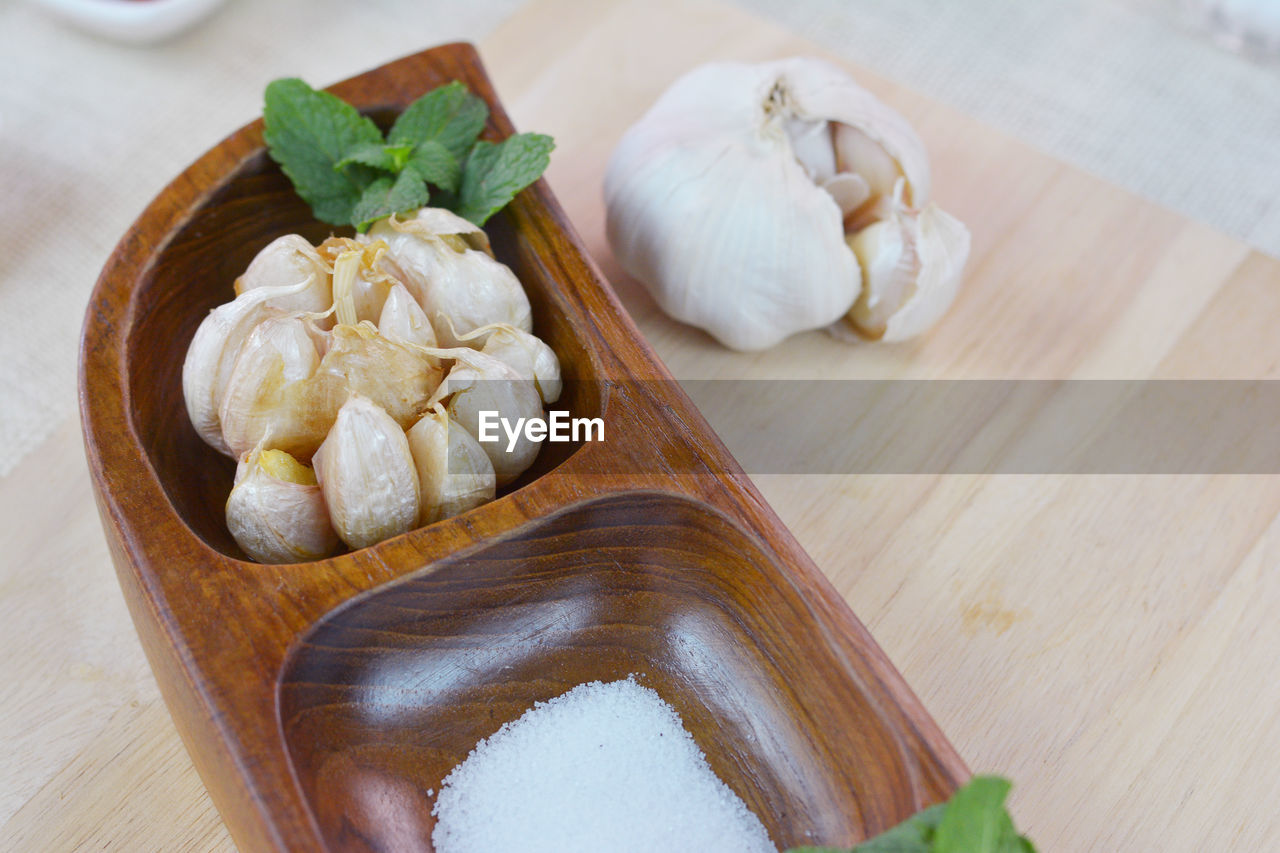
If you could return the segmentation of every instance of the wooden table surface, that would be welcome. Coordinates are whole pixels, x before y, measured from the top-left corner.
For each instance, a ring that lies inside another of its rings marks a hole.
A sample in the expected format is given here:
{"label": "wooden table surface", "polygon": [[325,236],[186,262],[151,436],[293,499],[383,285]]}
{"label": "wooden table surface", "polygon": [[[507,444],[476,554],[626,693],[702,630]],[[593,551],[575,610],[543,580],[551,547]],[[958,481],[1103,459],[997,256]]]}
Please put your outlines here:
{"label": "wooden table surface", "polygon": [[[1015,818],[1045,850],[1280,850],[1280,678],[1280,477],[1256,475],[770,475],[755,478],[766,496],[894,660],[973,769],[1012,776]],[[923,342],[894,346],[846,346],[815,332],[760,354],[732,353],[662,316],[641,288],[620,273],[604,242],[600,184],[606,158],[620,133],[673,77],[705,57],[758,58],[820,52],[763,22],[723,7],[673,1],[588,4],[537,0],[480,45],[499,90],[519,127],[555,134],[558,145],[549,178],[575,224],[651,342],[678,377],[1019,378],[1276,378],[1280,373],[1280,262],[1066,166],[946,108],[855,68],[858,78],[915,122],[934,158],[936,199],[973,229],[974,248],[964,290],[950,315]],[[77,421],[69,421],[0,483],[6,554],[0,578],[0,719],[8,740],[0,762],[0,850],[232,850],[159,698],[115,581],[90,494]]]}

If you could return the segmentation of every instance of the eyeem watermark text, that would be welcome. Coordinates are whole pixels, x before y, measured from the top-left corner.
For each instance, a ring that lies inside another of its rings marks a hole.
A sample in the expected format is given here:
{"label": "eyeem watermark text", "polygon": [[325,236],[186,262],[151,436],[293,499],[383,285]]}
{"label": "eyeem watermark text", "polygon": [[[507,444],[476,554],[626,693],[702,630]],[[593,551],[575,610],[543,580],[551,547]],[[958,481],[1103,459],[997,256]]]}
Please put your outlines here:
{"label": "eyeem watermark text", "polygon": [[556,442],[604,441],[604,423],[602,418],[571,418],[565,410],[550,410],[547,418],[517,418],[513,421],[500,415],[499,411],[483,410],[478,413],[478,441],[488,443],[500,441],[499,427],[507,440],[507,452],[513,451],[522,435],[528,440],[534,442],[550,441]]}

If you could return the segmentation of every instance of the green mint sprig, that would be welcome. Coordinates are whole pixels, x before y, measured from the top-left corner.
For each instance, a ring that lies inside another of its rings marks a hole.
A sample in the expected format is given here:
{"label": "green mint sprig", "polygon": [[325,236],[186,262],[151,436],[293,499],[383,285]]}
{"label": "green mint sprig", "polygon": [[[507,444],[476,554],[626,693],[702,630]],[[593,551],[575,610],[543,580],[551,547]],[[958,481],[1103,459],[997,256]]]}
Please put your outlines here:
{"label": "green mint sprig", "polygon": [[994,776],[977,776],[955,793],[949,801],[924,809],[893,828],[850,849],[823,847],[802,847],[790,849],[787,853],[1037,853],[1031,841],[1017,832],[1003,804],[1012,785],[1008,780]]}
{"label": "green mint sprig", "polygon": [[313,89],[297,77],[270,82],[264,97],[264,135],[270,156],[278,163],[317,218],[332,225],[351,225],[363,232],[379,218],[433,204],[453,211],[479,226],[544,173],[555,143],[548,135],[518,133],[496,144],[478,139],[490,113],[484,102],[458,82],[446,84],[418,98],[400,115],[385,137],[372,121],[334,95]]}

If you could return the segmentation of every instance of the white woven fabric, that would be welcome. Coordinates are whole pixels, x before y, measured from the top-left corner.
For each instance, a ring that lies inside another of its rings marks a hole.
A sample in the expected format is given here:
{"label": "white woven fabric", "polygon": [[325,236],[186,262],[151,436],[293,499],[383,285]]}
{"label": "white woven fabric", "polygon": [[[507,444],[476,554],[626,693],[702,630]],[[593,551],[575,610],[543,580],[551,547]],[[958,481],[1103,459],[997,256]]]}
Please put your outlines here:
{"label": "white woven fabric", "polygon": [[[460,38],[479,40],[520,4],[520,0],[382,0],[376,4],[331,0],[232,0],[196,30],[155,48],[128,48],[81,34],[25,3],[0,4],[0,179],[0,223],[6,249],[0,268],[0,477],[75,411],[76,342],[88,293],[113,244],[165,182],[218,139],[258,112],[264,81],[292,73],[322,85],[432,44]],[[974,0],[945,3],[928,0],[738,0],[745,5],[867,67],[985,120],[1096,174],[1280,256],[1280,62],[1259,64],[1231,55],[1179,23],[1175,0]]]}

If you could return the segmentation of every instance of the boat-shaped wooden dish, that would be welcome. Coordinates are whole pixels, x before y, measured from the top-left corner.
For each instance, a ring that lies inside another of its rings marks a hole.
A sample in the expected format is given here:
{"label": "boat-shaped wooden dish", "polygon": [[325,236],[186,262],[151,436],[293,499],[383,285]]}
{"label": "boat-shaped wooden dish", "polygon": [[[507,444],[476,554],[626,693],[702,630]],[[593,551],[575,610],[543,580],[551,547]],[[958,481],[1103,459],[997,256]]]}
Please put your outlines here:
{"label": "boat-shaped wooden dish", "polygon": [[[80,391],[86,446],[98,505],[123,590],[160,687],[194,762],[238,845],[245,851],[430,850],[432,791],[477,742],[534,705],[587,681],[635,677],[675,706],[716,772],[762,820],[777,845],[852,844],[947,796],[967,774],[964,765],[867,632],[786,530],[645,342],[583,249],[544,181],[527,190],[488,226],[498,257],[513,268],[530,294],[536,330],[559,353],[568,385],[556,408],[605,420],[605,441],[544,447],[535,468],[491,504],[363,550],[307,564],[269,566],[246,562],[225,530],[222,513],[234,465],[203,444],[187,421],[179,374],[187,345],[207,310],[231,297],[231,282],[263,244],[290,231],[318,241],[331,230],[315,220],[265,153],[257,121],[227,138],[176,179],[148,208],[112,254],[93,293],[83,332]],[[383,121],[429,88],[457,78],[489,103],[493,139],[513,132],[472,47],[452,44],[408,57],[333,87],[332,91]]]}

